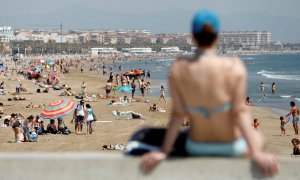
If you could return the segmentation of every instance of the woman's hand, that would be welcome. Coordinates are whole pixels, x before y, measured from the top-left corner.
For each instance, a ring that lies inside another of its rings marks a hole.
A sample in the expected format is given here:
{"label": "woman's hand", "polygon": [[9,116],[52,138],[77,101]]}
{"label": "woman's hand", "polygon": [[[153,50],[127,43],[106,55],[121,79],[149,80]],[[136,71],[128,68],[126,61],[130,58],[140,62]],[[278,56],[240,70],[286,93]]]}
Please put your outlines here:
{"label": "woman's hand", "polygon": [[262,152],[253,156],[253,159],[258,166],[261,172],[264,176],[272,176],[278,172],[278,160],[276,156],[275,155],[263,152]]}
{"label": "woman's hand", "polygon": [[146,173],[152,171],[158,163],[164,160],[165,158],[166,160],[167,155],[164,153],[160,151],[153,151],[155,152],[151,152],[143,155],[142,158],[141,167],[143,171],[144,172]]}

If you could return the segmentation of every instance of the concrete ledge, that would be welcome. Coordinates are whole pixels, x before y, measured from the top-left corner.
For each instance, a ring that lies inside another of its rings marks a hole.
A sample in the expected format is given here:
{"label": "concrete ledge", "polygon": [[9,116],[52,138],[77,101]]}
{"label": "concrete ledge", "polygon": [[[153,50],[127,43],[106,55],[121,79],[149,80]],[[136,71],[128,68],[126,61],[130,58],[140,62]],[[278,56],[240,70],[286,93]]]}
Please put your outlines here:
{"label": "concrete ledge", "polygon": [[[174,180],[193,179],[231,179],[260,179],[261,175],[249,159],[208,158],[194,158],[172,159],[163,162],[150,174],[145,175],[139,170],[140,158],[125,157],[119,153],[97,153],[89,152],[87,153],[0,153],[0,180],[13,180],[34,179],[51,180],[55,179],[64,180],[87,179],[88,180],[112,179],[121,180],[126,179],[130,180],[147,179],[170,179]],[[300,179],[300,158],[280,158],[280,173],[271,179]]]}

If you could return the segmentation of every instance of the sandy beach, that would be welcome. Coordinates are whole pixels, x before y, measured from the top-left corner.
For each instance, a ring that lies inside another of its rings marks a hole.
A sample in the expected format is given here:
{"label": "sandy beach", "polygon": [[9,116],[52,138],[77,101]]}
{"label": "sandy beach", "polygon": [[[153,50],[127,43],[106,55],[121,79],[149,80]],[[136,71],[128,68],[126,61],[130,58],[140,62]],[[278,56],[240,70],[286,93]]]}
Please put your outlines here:
{"label": "sandy beach", "polygon": [[[102,146],[106,144],[126,144],[132,133],[141,128],[147,126],[158,126],[166,127],[167,125],[171,110],[171,99],[167,99],[167,105],[162,100],[157,107],[163,107],[167,112],[149,112],[149,106],[153,103],[158,103],[158,97],[150,97],[146,95],[145,99],[140,102],[133,102],[129,105],[121,106],[106,106],[110,101],[124,95],[124,93],[118,93],[116,98],[101,99],[97,102],[88,102],[94,110],[98,121],[95,126],[95,132],[90,135],[77,135],[73,132],[69,135],[39,135],[37,143],[31,143],[27,142],[18,144],[14,143],[14,134],[11,127],[5,128],[0,128],[0,151],[5,152],[25,151],[30,152],[34,151],[47,152],[74,151],[102,151]],[[50,93],[35,93],[38,86],[34,85],[33,80],[14,80],[15,76],[4,77],[2,72],[1,79],[6,84],[6,95],[1,95],[0,100],[4,105],[6,116],[14,112],[20,112],[26,117],[30,115],[39,115],[43,108],[27,109],[24,107],[31,102],[37,105],[41,103],[48,104],[56,100],[63,99],[69,99],[76,102],[75,97],[65,96],[58,96],[63,91],[57,91],[50,88]],[[291,139],[295,136],[291,123],[286,124],[286,136],[280,136],[280,127],[279,115],[267,108],[255,107],[249,107],[251,111],[253,120],[255,118],[259,119],[262,124],[258,127],[258,131],[264,135],[267,143],[267,151],[286,156],[290,155],[292,151]],[[66,84],[76,92],[80,92],[82,80],[86,82],[87,90],[89,95],[101,93],[105,95],[104,87],[108,78],[107,76],[99,75],[98,71],[89,71],[86,68],[81,75],[80,68],[70,67],[70,74],[61,74],[60,84]],[[142,114],[146,120],[128,120],[123,117],[116,117],[112,115],[112,111],[117,109],[123,111],[128,111],[132,110]],[[15,92],[15,87],[21,83],[34,94],[21,94],[19,95],[31,100],[23,101],[7,101],[7,99],[12,97],[11,92]],[[74,132],[74,126],[71,122],[72,115],[64,116],[64,121],[71,131]],[[44,120],[46,126],[50,120]],[[145,103],[144,100],[150,100],[150,103]],[[86,132],[86,126],[84,126],[84,132]],[[156,82],[150,80],[151,84]],[[3,119],[0,120],[2,125]],[[13,80],[8,80],[11,77]],[[139,100],[142,97],[138,96]],[[129,96],[131,93],[127,93]]]}

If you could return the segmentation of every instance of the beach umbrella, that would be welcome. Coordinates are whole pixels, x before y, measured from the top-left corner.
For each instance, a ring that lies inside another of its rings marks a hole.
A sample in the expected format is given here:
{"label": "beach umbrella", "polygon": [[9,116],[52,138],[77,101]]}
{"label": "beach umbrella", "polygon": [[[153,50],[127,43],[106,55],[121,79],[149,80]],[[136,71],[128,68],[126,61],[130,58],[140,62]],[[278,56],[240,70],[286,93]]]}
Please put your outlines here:
{"label": "beach umbrella", "polygon": [[63,99],[65,100],[58,100],[54,102],[53,102],[46,106],[44,110],[41,112],[40,117],[44,119],[54,119],[60,117],[65,116],[69,114],[75,110],[77,105],[77,104],[69,100]]}
{"label": "beach umbrella", "polygon": [[34,66],[30,66],[24,69],[26,71],[31,71],[35,69],[35,67]]}
{"label": "beach umbrella", "polygon": [[122,86],[120,87],[116,90],[123,92],[130,91],[134,89],[130,86]]}

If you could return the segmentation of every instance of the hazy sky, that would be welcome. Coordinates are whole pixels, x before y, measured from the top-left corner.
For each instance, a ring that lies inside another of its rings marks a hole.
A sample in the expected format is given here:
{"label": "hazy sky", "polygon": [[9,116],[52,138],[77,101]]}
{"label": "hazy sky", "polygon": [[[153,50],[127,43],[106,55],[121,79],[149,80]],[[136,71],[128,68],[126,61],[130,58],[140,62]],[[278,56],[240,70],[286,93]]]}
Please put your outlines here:
{"label": "hazy sky", "polygon": [[13,0],[11,1],[2,1],[0,8],[0,15],[9,14],[27,14],[49,12],[74,6],[87,7],[99,10],[102,10],[110,12],[126,12],[135,13],[159,11],[174,9],[182,9],[192,11],[194,11],[200,8],[208,8],[216,10],[221,14],[228,14],[240,12],[264,12],[273,15],[282,15],[299,18],[300,16],[300,0],[226,0],[151,0]]}
{"label": "hazy sky", "polygon": [[[122,0],[35,0],[2,0],[0,8],[0,25],[24,26],[24,21],[32,19],[31,23],[41,23],[36,18],[44,19],[45,23],[50,23],[51,19],[51,12],[54,16],[63,11],[63,16],[71,15],[72,19],[79,21],[73,21],[74,28],[79,26],[75,23],[82,25],[85,28],[89,29],[92,25],[88,23],[88,17],[89,9],[95,14],[99,13],[109,21],[111,16],[112,25],[116,24],[119,21],[126,22],[126,28],[134,27],[147,26],[146,28],[156,32],[164,31],[168,31],[167,26],[163,30],[161,27],[165,26],[165,22],[148,24],[137,21],[129,21],[127,14],[136,14],[138,15],[147,14],[147,20],[152,21],[151,16],[159,15],[164,16],[165,14],[170,16],[170,11],[174,12],[171,17],[177,20],[178,31],[188,31],[189,27],[183,30],[179,28],[183,26],[187,27],[191,16],[199,9],[211,9],[217,12],[225,23],[224,30],[243,30],[250,28],[249,30],[255,30],[253,25],[257,22],[258,31],[262,29],[274,32],[275,38],[277,35],[279,40],[286,39],[290,40],[292,35],[295,36],[300,30],[300,0],[210,0]],[[284,31],[285,26],[291,26],[294,30],[292,33],[286,32],[287,35],[280,35],[280,32]],[[115,13],[124,15],[115,19],[112,17]],[[178,11],[182,10],[186,14],[175,13],[174,10]],[[101,23],[111,27],[111,24],[104,22],[105,18]],[[231,25],[230,18],[235,20]],[[172,28],[175,28],[176,23],[174,21]],[[61,21],[69,21],[69,19],[62,19]],[[282,26],[280,30],[275,26]],[[56,17],[55,22],[59,22],[58,18]],[[48,18],[43,18],[46,13]],[[81,12],[81,8],[86,10]],[[248,26],[250,22],[252,26]],[[286,23],[281,22],[286,20]],[[89,23],[96,24],[91,22]]]}

